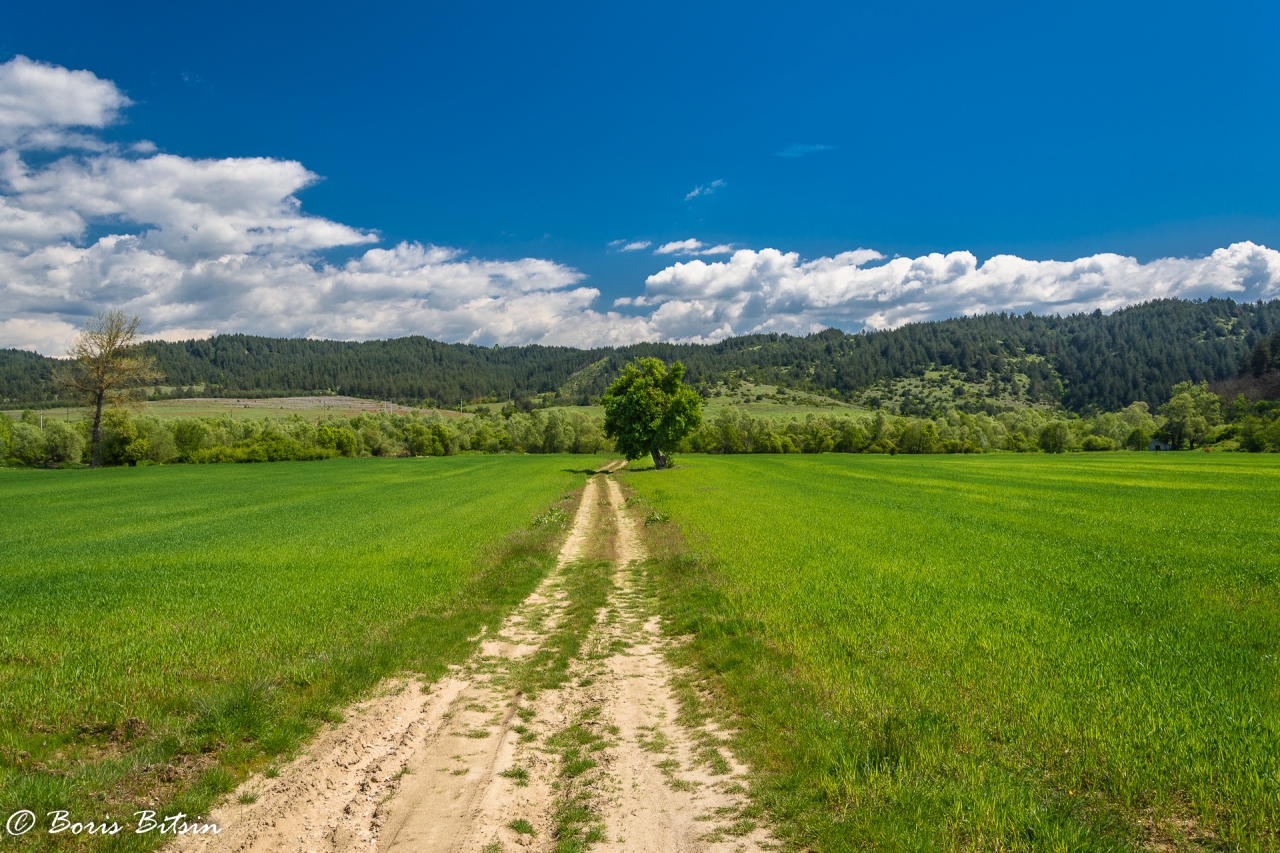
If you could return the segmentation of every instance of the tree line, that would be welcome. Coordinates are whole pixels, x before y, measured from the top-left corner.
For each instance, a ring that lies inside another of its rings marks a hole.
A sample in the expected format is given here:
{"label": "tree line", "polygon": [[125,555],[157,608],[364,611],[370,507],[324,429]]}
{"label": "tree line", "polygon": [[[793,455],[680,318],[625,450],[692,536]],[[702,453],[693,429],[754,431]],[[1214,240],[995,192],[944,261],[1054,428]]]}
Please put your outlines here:
{"label": "tree line", "polygon": [[[882,408],[872,417],[757,419],[727,407],[710,423],[703,422],[700,395],[683,382],[686,366],[645,355],[624,366],[602,395],[605,417],[601,425],[582,412],[508,405],[497,414],[486,408],[451,426],[438,413],[327,418],[315,423],[296,415],[286,420],[238,421],[230,416],[163,421],[154,417],[133,418],[125,404],[136,402],[142,386],[162,377],[138,341],[138,319],[113,310],[94,317],[71,344],[71,357],[55,371],[54,380],[89,406],[90,416],[74,425],[52,418],[46,431],[44,417],[28,409],[16,425],[0,418],[0,458],[30,465],[78,464],[89,447],[90,465],[184,462],[239,462],[325,459],[335,456],[435,456],[461,452],[595,453],[615,448],[632,460],[650,454],[657,469],[668,467],[671,452],[861,452],[884,453],[984,452],[992,450],[1051,452],[1163,449],[1216,445],[1221,449],[1280,451],[1280,401],[1238,396],[1227,405],[1204,381],[1176,383],[1154,417],[1146,401],[1134,401],[1122,409],[1083,417],[1060,407],[1012,406],[998,412],[970,412],[954,406],[926,417],[889,417]],[[1255,342],[1237,369],[1259,378],[1279,372],[1280,331]]]}
{"label": "tree line", "polygon": [[[395,414],[382,412],[312,420],[296,414],[279,418],[236,418],[230,415],[166,419],[137,414],[126,408],[114,408],[103,413],[99,458],[104,465],[294,461],[306,461],[345,457],[421,457],[454,455],[460,453],[597,453],[611,448],[600,420],[561,408],[521,413],[446,418],[432,411]],[[53,414],[41,417],[29,409],[16,424],[0,417],[0,456],[25,465],[71,466],[89,458],[91,444],[89,419],[68,422]]]}
{"label": "tree line", "polygon": [[[1280,452],[1280,403],[1221,400],[1202,383],[1183,383],[1156,412],[1140,401],[1117,411],[1082,417],[1060,411],[1029,407],[992,415],[951,409],[934,417],[891,416],[882,410],[871,415],[812,415],[769,418],[726,407],[708,419],[692,418],[688,396],[672,410],[697,426],[681,434],[660,417],[644,416],[657,427],[646,435],[609,429],[603,420],[563,408],[487,411],[463,418],[426,410],[399,414],[381,412],[312,420],[297,414],[278,418],[197,417],[168,419],[136,414],[126,407],[108,409],[102,415],[99,458],[103,465],[293,461],[351,457],[443,456],[464,453],[596,453],[616,450],[638,459],[659,446],[663,466],[670,461],[670,453],[848,453],[925,454],[934,453],[1147,451],[1153,440],[1167,447]],[[28,410],[17,423],[0,417],[0,458],[24,465],[73,466],[89,457],[92,422],[88,417],[74,422]]]}
{"label": "tree line", "polygon": [[[1253,369],[1261,341],[1271,341],[1280,326],[1280,301],[1248,303],[1214,298],[1206,301],[1158,300],[1105,315],[1098,311],[1065,317],[1002,313],[909,325],[886,331],[848,334],[833,329],[803,337],[778,334],[747,335],[711,345],[650,343],[588,350],[549,346],[493,347],[443,343],[418,336],[360,343],[226,335],[178,343],[148,342],[142,350],[169,387],[186,394],[192,386],[209,396],[274,396],[332,392],[426,407],[454,408],[468,402],[550,394],[570,403],[597,402],[626,365],[643,356],[685,364],[687,382],[703,391],[730,376],[852,400],[878,383],[921,374],[934,367],[951,367],[971,382],[1011,381],[1016,374],[1027,378],[1033,400],[1084,414],[1118,410],[1140,400],[1153,409],[1165,403],[1178,382],[1219,381]],[[0,400],[15,404],[69,404],[74,397],[53,379],[59,360],[15,350],[0,350]],[[1280,357],[1267,343],[1265,372]]]}

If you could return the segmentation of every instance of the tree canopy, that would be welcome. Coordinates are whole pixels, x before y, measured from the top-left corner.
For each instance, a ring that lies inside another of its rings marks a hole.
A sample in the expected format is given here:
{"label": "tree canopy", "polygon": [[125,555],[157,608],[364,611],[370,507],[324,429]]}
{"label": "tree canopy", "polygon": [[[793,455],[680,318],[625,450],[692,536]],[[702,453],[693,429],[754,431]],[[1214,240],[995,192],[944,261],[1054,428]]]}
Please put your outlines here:
{"label": "tree canopy", "polygon": [[603,397],[606,435],[614,440],[616,449],[630,461],[650,454],[657,469],[668,467],[670,456],[682,439],[702,425],[701,398],[695,391],[683,384],[684,365],[677,361],[669,370],[661,360],[654,358],[639,358],[634,363],[626,365],[619,376],[609,387]]}

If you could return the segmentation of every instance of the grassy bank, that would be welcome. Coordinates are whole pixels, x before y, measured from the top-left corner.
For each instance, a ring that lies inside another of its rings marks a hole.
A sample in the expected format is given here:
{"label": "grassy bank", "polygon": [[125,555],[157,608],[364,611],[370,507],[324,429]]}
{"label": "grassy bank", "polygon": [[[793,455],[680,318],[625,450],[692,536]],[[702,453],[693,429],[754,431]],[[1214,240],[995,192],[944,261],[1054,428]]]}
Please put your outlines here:
{"label": "grassy bank", "polygon": [[1135,454],[1098,457],[682,457],[679,470],[624,474],[650,523],[656,585],[672,632],[693,637],[676,652],[717,700],[703,705],[734,717],[741,752],[761,773],[755,792],[790,841],[821,850],[991,850],[1275,849],[1280,818],[1280,674],[1276,640],[1280,609],[1280,464],[1269,458]]}
{"label": "grassy bank", "polygon": [[[264,766],[288,751],[345,703],[388,674],[408,669],[433,676],[464,656],[482,624],[493,625],[530,591],[554,560],[554,546],[573,507],[569,494],[583,483],[584,457],[472,457],[57,472],[0,471],[0,504],[5,507],[0,569],[0,811],[68,809],[86,819],[159,806],[199,814],[246,769]],[[123,835],[93,846],[121,847],[154,840]],[[545,512],[556,501],[564,512]]]}

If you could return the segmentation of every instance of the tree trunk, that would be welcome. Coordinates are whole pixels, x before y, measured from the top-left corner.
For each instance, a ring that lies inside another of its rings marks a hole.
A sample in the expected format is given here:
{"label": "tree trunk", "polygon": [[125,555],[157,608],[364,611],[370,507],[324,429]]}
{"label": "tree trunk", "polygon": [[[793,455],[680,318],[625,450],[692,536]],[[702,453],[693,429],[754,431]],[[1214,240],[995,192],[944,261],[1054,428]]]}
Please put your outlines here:
{"label": "tree trunk", "polygon": [[96,468],[101,466],[101,424],[104,395],[99,391],[95,397],[95,414],[91,436],[91,451],[90,468]]}
{"label": "tree trunk", "polygon": [[669,461],[657,448],[652,448],[651,451],[652,458],[654,462],[655,469],[660,470],[666,468]]}

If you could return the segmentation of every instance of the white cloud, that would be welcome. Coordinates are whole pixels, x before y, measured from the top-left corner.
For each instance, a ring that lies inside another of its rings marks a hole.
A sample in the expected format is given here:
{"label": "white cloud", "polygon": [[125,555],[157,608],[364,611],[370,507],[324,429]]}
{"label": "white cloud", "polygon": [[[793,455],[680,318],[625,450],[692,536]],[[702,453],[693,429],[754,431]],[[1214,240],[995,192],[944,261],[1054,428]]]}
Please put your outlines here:
{"label": "white cloud", "polygon": [[809,144],[793,143],[774,153],[776,156],[784,158],[797,158],[824,151],[835,149],[838,146],[821,144]]}
{"label": "white cloud", "polygon": [[685,240],[669,242],[655,249],[654,255],[679,254],[695,254],[703,245],[698,239],[691,238]]}
{"label": "white cloud", "polygon": [[[378,242],[375,233],[304,213],[297,194],[318,178],[299,163],[265,158],[200,160],[159,153],[150,145],[114,146],[73,130],[105,126],[129,102],[112,84],[91,75],[18,59],[0,66],[0,345],[60,354],[85,317],[104,307],[139,313],[148,336],[172,340],[223,332],[358,339],[420,334],[443,340],[510,344],[621,345],[644,340],[711,341],[754,331],[808,332],[834,325],[845,329],[886,328],[917,320],[1001,310],[1042,313],[1109,310],[1158,297],[1233,296],[1241,300],[1280,297],[1280,252],[1240,242],[1200,259],[1163,259],[1144,264],[1112,253],[1062,263],[996,256],[979,265],[969,252],[888,259],[868,248],[810,260],[774,249],[746,250],[689,239],[662,244],[657,256],[732,255],[724,261],[686,260],[648,277],[642,294],[617,298],[611,311],[595,307],[600,295],[577,270],[546,259],[483,260],[456,250],[410,242],[361,250],[345,263],[324,260],[323,251]],[[32,147],[75,139],[79,149],[50,160],[24,156]],[[627,252],[650,247],[648,240],[611,243]]]}
{"label": "white cloud", "polygon": [[[0,67],[0,245],[0,344],[59,354],[85,317],[106,306],[141,314],[150,337],[172,339],[215,331],[345,338],[382,337],[415,333],[484,343],[575,342],[584,334],[601,341],[617,338],[605,315],[568,325],[561,321],[585,313],[599,292],[579,285],[581,273],[547,260],[487,261],[464,257],[455,250],[411,243],[372,249],[345,263],[326,263],[318,252],[377,241],[376,234],[302,212],[297,193],[318,179],[298,162],[262,158],[194,159],[158,153],[148,143],[122,148],[96,143],[36,167],[22,155],[33,138],[65,136],[71,126],[105,126],[128,101],[107,80],[18,58]],[[106,235],[85,242],[91,225]]]}
{"label": "white cloud", "polygon": [[669,242],[654,250],[654,255],[661,255],[673,254],[678,255],[706,255],[729,254],[734,251],[733,247],[727,244],[722,244],[714,246],[707,246],[697,239],[691,238],[685,240]]}
{"label": "white cloud", "polygon": [[52,138],[49,132],[57,128],[83,127],[100,128],[114,122],[120,110],[132,103],[113,83],[99,78],[88,71],[73,71],[57,66],[33,61],[24,56],[17,56],[0,66],[0,144],[12,144],[29,134],[43,132],[47,135],[39,143],[43,148]]}
{"label": "white cloud", "polygon": [[689,201],[700,196],[710,195],[716,190],[724,186],[726,181],[718,179],[707,185],[698,185],[685,196],[684,200]]}
{"label": "white cloud", "polygon": [[851,330],[893,328],[909,322],[999,311],[1065,314],[1100,309],[1106,312],[1154,298],[1228,296],[1243,300],[1280,297],[1280,252],[1243,241],[1198,259],[1166,258],[1143,264],[1128,256],[1101,254],[1073,261],[1034,261],[1006,255],[992,257],[980,265],[969,251],[893,259],[879,265],[867,266],[885,258],[876,251],[863,249],[808,261],[774,249],[736,251],[728,261],[709,263],[699,260],[676,263],[646,279],[645,293],[630,304],[656,308],[650,318],[667,337],[776,331],[802,334],[833,325]]}
{"label": "white cloud", "polygon": [[76,326],[52,316],[36,316],[12,318],[0,320],[0,346],[57,355],[62,354],[71,338],[77,330]]}

